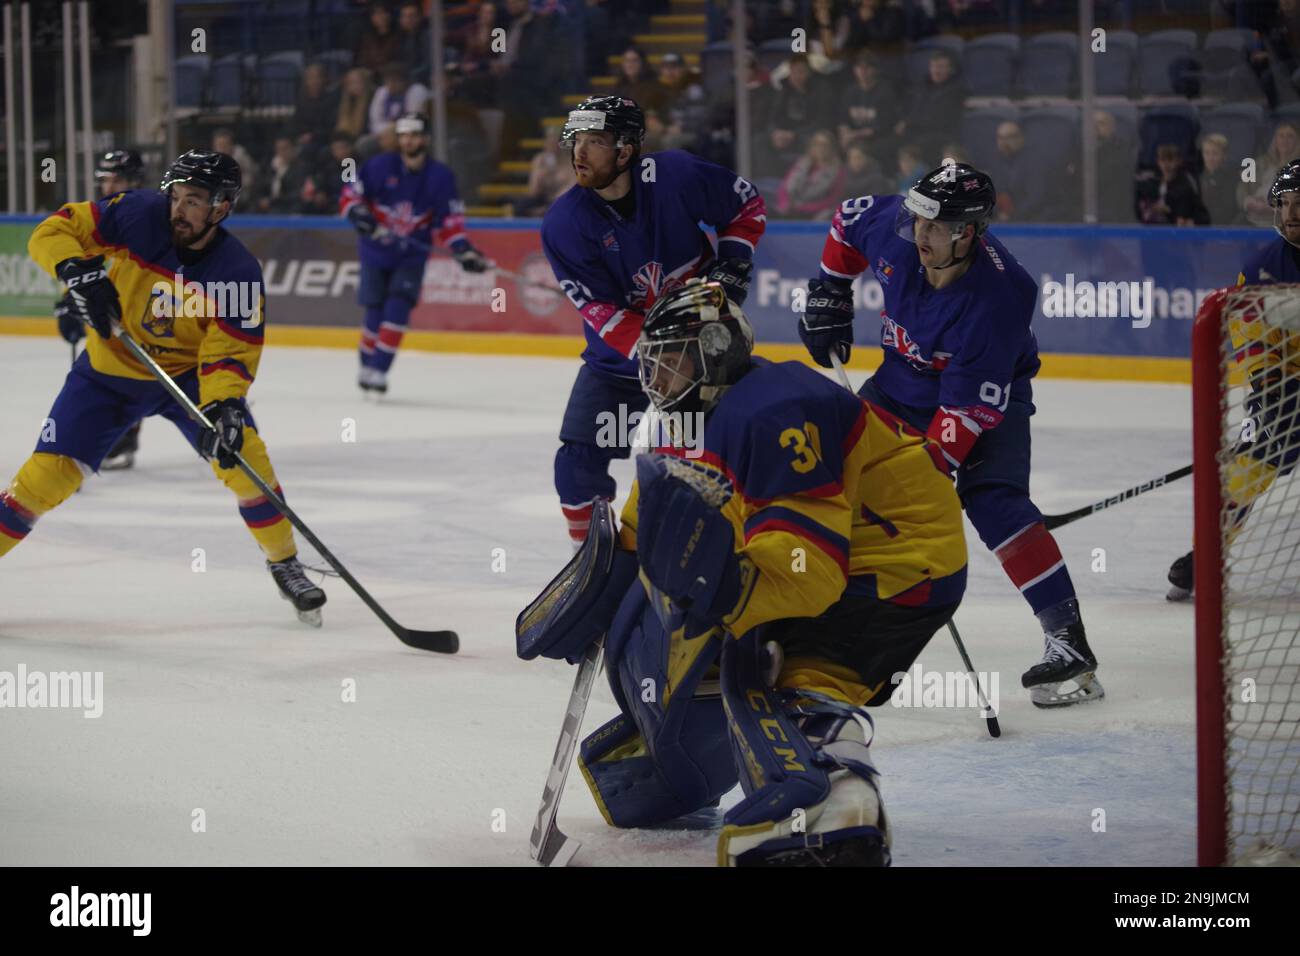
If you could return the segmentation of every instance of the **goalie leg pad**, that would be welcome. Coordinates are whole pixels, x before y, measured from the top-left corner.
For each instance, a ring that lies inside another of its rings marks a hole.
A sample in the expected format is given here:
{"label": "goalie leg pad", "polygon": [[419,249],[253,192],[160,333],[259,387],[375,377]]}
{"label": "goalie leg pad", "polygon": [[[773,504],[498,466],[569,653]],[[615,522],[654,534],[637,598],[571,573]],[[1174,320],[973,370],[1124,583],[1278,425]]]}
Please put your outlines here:
{"label": "goalie leg pad", "polygon": [[516,623],[517,654],[525,661],[539,656],[575,662],[593,642],[608,630],[618,607],[636,580],[637,570],[635,554],[618,549],[614,521],[609,502],[598,499],[594,504],[591,530],[581,548],[560,573],[518,617]]}
{"label": "goalie leg pad", "polygon": [[611,687],[623,713],[584,740],[579,764],[605,819],[613,826],[634,827],[658,824],[714,804],[737,783],[724,713],[710,677],[722,644],[718,630],[693,628],[686,624],[671,632],[666,630],[638,585],[620,607],[606,645]]}

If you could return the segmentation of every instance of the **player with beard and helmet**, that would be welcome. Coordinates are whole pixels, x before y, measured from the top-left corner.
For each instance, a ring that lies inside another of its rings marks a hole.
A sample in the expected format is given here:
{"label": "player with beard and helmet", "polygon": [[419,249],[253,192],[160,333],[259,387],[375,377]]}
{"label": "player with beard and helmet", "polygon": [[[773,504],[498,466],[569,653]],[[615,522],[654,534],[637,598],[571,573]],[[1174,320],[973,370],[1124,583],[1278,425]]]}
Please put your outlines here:
{"label": "player with beard and helmet", "polygon": [[1032,379],[1041,367],[1030,323],[1037,305],[1037,284],[987,228],[997,200],[991,177],[965,164],[949,163],[925,174],[902,196],[865,196],[846,200],[837,212],[824,245],[819,276],[810,281],[805,312],[797,328],[815,362],[830,368],[832,353],[847,362],[853,338],[853,279],[870,269],[883,290],[882,364],[858,394],[888,409],[940,444],[968,517],[1031,608],[1044,631],[1044,657],[1021,676],[1037,706],[1061,706],[1104,696],[1095,675],[1096,659],[1087,642],[1076,593],[1059,548],[1029,494]]}
{"label": "player with beard and helmet", "polygon": [[[595,96],[584,101],[568,115],[560,141],[570,151],[577,183],[551,205],[542,222],[542,245],[558,282],[582,317],[586,346],[560,429],[561,446],[554,461],[554,482],[575,548],[585,539],[595,499],[613,500],[617,487],[609,472],[610,461],[630,455],[630,435],[611,442],[601,435],[609,415],[622,422],[645,411],[648,401],[638,386],[635,349],[645,315],[659,297],[695,276],[722,282],[732,301],[741,306],[748,292],[753,253],[767,222],[764,201],[752,184],[734,172],[675,149],[641,156],[645,119],[637,102],[622,96]],[[716,251],[700,222],[715,228],[718,238]]]}
{"label": "player with beard and helmet", "polygon": [[[1233,522],[1229,534],[1235,536],[1244,523],[1254,502],[1279,478],[1293,471],[1300,456],[1300,363],[1300,334],[1266,326],[1264,322],[1246,322],[1233,317],[1228,324],[1232,347],[1251,391],[1245,405],[1253,428],[1253,440],[1242,439],[1224,470],[1227,478],[1227,506]],[[1274,212],[1274,228],[1279,236],[1249,259],[1238,274],[1236,286],[1300,283],[1300,159],[1282,166],[1269,189],[1268,201]],[[1194,582],[1194,551],[1175,560],[1168,573],[1170,601],[1185,601],[1192,595]]]}
{"label": "player with beard and helmet", "polygon": [[449,247],[464,271],[479,274],[491,267],[490,261],[471,245],[464,228],[464,209],[451,168],[429,157],[425,120],[420,114],[406,113],[395,122],[398,150],[375,155],[363,165],[355,182],[344,185],[340,199],[340,211],[358,231],[361,272],[358,302],[365,310],[359,350],[360,366],[358,384],[363,392],[377,396],[387,392],[387,377],[409,322],[411,310],[419,300],[425,267],[434,243]]}
{"label": "player with beard and helmet", "polygon": [[[133,150],[121,149],[107,152],[98,159],[94,172],[99,198],[107,198],[117,193],[141,188],[143,175],[143,165],[140,155]],[[101,466],[101,471],[120,470],[132,468],[139,445],[140,422],[136,422],[123,435],[106,456]],[[74,314],[67,294],[54,307],[60,335],[73,346],[86,336],[85,326]]]}
{"label": "player with beard and helmet", "polygon": [[[236,464],[240,454],[277,493],[281,493],[266,448],[244,399],[259,367],[264,335],[264,304],[261,265],[223,225],[242,190],[240,167],[230,156],[206,150],[189,150],[170,164],[158,191],[133,190],[95,201],[67,203],[36,227],[27,246],[32,259],[67,286],[73,315],[90,328],[84,352],[78,357],[50,411],[33,453],[0,496],[0,556],[22,542],[40,517],[73,495],[131,423],[156,414],[172,421],[235,496],[241,516],[266,558],[267,566],[281,594],[306,622],[318,625],[325,592],[307,578],[299,561],[292,526]],[[212,428],[198,425],[114,335],[120,325],[203,411]]]}
{"label": "player with beard and helmet", "polygon": [[604,502],[598,502],[591,532],[571,564],[518,619],[519,656],[576,659],[604,635],[607,671],[620,714],[583,740],[579,765],[606,822],[618,827],[654,826],[716,804],[739,780],[745,797],[724,815],[717,860],[724,866],[832,866],[889,864],[891,839],[870,754],[871,709],[883,706],[935,632],[949,620],[965,592],[966,550],[960,507],[937,445],[885,410],[861,399],[800,362],[772,363],[752,356],[752,330],[721,284],[696,278],[662,296],[645,319],[637,348],[641,386],[660,414],[702,416],[702,449],[670,444],[637,459],[637,476],[617,530]]}

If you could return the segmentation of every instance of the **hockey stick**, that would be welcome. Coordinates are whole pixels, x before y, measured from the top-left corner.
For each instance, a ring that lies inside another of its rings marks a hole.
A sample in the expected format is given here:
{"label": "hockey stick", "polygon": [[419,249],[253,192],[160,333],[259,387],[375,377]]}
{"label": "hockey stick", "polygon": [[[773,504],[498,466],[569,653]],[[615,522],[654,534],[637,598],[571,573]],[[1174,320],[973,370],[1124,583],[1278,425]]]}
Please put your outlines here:
{"label": "hockey stick", "polygon": [[[242,456],[236,453],[235,458],[238,466],[268,500],[311,544],[363,601],[404,644],[422,650],[451,654],[458,650],[459,642],[457,634],[451,630],[429,631],[410,630],[404,627],[391,617],[317,537],[311,530],[248,463]],[[142,347],[121,326],[114,326],[114,332],[116,337],[154,376],[193,421],[205,428],[213,428],[200,409]],[[146,305],[146,316],[153,302],[152,296]]]}
{"label": "hockey stick", "polygon": [[[971,680],[977,691],[982,713],[985,717],[987,729],[991,737],[998,738],[1001,734],[1000,725],[996,715],[986,697],[963,641],[951,617],[947,625]],[[843,365],[838,355],[832,352],[830,358],[840,382],[847,390],[856,394],[849,380]]]}
{"label": "hockey stick", "polygon": [[602,667],[605,640],[603,635],[588,648],[581,661],[574,681],[561,732],[550,767],[541,803],[530,839],[530,857],[543,866],[567,866],[582,844],[562,833],[555,823],[559,804],[579,737],[580,730],[594,682]]}
{"label": "hockey stick", "polygon": [[1110,507],[1184,477],[1192,473],[1193,465],[1187,465],[1090,505],[1061,514],[1044,516],[1043,520],[1047,529],[1051,530]]}

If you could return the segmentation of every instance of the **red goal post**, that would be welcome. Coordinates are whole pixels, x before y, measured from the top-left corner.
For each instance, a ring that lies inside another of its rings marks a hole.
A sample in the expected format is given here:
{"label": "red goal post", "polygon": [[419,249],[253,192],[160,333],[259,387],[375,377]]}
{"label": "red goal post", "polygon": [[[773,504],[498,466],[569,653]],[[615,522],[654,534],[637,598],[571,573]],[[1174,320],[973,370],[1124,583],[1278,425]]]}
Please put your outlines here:
{"label": "red goal post", "polygon": [[1199,864],[1294,862],[1300,855],[1300,479],[1292,475],[1300,445],[1300,283],[1221,289],[1210,295],[1198,310],[1192,332],[1196,622],[1198,859]]}

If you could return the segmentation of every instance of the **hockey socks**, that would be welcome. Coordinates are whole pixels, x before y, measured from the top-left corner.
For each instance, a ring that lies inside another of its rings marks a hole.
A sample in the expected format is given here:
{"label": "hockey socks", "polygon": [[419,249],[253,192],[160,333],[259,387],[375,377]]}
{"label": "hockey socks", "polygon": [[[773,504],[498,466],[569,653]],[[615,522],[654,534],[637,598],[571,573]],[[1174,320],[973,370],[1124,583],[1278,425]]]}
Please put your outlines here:
{"label": "hockey socks", "polygon": [[1074,597],[1075,591],[1066,566],[1057,543],[1040,520],[1025,527],[993,549],[1007,575],[1029,603],[1036,615]]}

